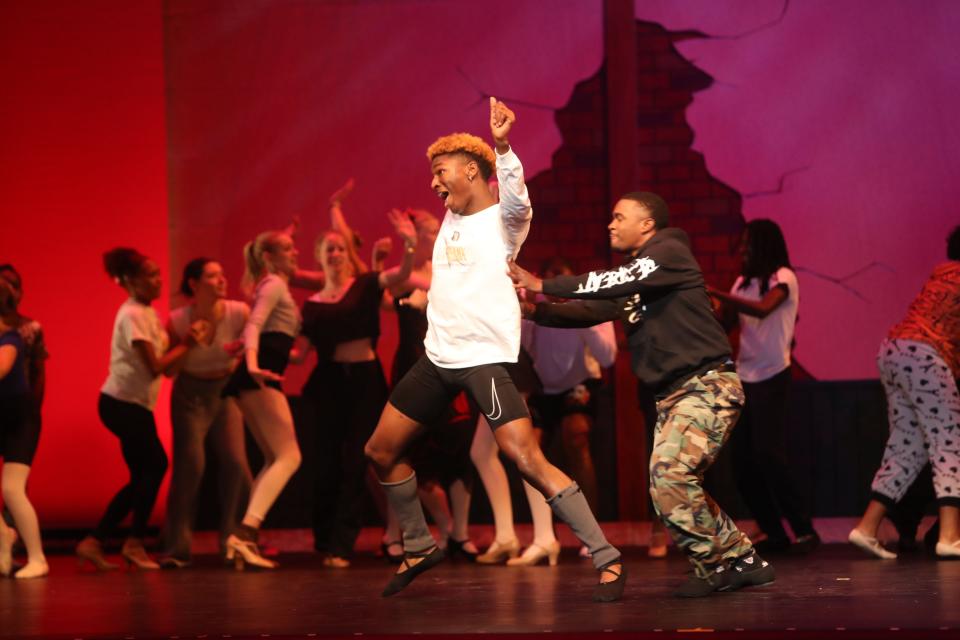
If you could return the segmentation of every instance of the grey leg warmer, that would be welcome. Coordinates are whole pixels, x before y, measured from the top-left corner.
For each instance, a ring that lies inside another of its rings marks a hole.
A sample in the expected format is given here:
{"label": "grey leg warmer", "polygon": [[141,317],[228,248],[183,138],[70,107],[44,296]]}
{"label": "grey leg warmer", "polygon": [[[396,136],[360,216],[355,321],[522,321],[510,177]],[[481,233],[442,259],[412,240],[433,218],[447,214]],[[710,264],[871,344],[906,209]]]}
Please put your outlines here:
{"label": "grey leg warmer", "polygon": [[555,515],[569,526],[577,537],[590,551],[595,569],[599,569],[619,561],[621,556],[620,552],[607,541],[596,520],[582,492],[577,484],[573,483],[556,495],[547,500]]}
{"label": "grey leg warmer", "polygon": [[408,479],[392,483],[381,482],[387,500],[397,515],[401,531],[404,551],[410,553],[421,553],[433,547],[436,543],[428,528],[418,494],[418,488],[415,472]]}

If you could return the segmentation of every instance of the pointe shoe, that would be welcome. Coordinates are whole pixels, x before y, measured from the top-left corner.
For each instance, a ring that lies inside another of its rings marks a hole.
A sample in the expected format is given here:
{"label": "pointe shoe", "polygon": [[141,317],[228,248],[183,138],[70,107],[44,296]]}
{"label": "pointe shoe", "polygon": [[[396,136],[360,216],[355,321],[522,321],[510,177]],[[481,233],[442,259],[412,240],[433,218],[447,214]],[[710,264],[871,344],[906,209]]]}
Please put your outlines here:
{"label": "pointe shoe", "polygon": [[938,542],[935,549],[937,557],[941,559],[960,560],[960,539],[952,543]]}
{"label": "pointe shoe", "polygon": [[561,548],[559,542],[555,540],[545,547],[535,543],[528,546],[520,556],[507,560],[506,564],[509,566],[534,566],[544,559],[548,560],[549,566],[556,566]]}
{"label": "pointe shoe", "polygon": [[352,565],[349,560],[345,558],[330,554],[328,554],[323,559],[322,565],[329,568],[342,569],[348,568]]}
{"label": "pointe shoe", "polygon": [[850,543],[879,558],[884,559],[896,559],[897,555],[885,549],[875,537],[868,536],[855,527],[849,534],[848,539]]}
{"label": "pointe shoe", "polygon": [[227,551],[226,554],[226,560],[234,562],[235,569],[239,571],[244,570],[245,563],[257,569],[275,569],[279,566],[278,563],[263,557],[260,553],[256,542],[251,540],[243,540],[232,533],[226,540]]}
{"label": "pointe shoe", "polygon": [[16,530],[11,527],[8,527],[0,523],[0,575],[9,576],[13,567],[12,553],[13,547],[16,542],[18,536]]}
{"label": "pointe shoe", "polygon": [[30,562],[14,574],[14,579],[28,579],[44,577],[49,574],[49,564],[45,561],[39,562]]}
{"label": "pointe shoe", "polygon": [[496,540],[492,543],[485,553],[480,555],[476,558],[476,562],[482,564],[497,564],[502,563],[509,559],[516,558],[519,554],[520,545],[518,539],[515,538],[505,543]]}
{"label": "pointe shoe", "polygon": [[137,538],[128,538],[122,547],[121,554],[127,563],[128,567],[136,566],[139,570],[156,570],[160,569],[160,565],[149,557],[145,549],[141,540]]}
{"label": "pointe shoe", "polygon": [[109,571],[119,569],[119,566],[107,561],[103,553],[102,546],[99,540],[90,536],[86,536],[76,547],[75,552],[78,558],[78,563],[82,566],[85,561],[91,563],[98,571]]}

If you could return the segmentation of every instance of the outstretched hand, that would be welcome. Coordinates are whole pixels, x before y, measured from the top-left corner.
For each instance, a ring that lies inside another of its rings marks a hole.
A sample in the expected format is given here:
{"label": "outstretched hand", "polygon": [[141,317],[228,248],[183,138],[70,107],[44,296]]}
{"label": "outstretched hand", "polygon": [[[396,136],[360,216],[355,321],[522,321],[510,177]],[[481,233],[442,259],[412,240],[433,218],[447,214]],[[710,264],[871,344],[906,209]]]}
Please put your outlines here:
{"label": "outstretched hand", "polygon": [[394,208],[389,211],[387,215],[397,234],[402,238],[408,247],[416,245],[417,239],[417,235],[415,227],[410,217],[404,211]]}
{"label": "outstretched hand", "polygon": [[513,111],[508,108],[503,102],[498,101],[495,97],[490,96],[490,122],[491,132],[497,148],[498,153],[503,154],[509,150],[509,146],[508,135],[516,121],[516,117]]}
{"label": "outstretched hand", "polygon": [[329,200],[330,206],[339,206],[342,201],[349,196],[353,189],[355,184],[355,180],[352,176],[336,191],[330,196]]}
{"label": "outstretched hand", "polygon": [[542,280],[519,266],[512,259],[508,259],[507,263],[508,269],[507,273],[513,281],[516,289],[523,288],[532,293],[541,293],[543,284]]}
{"label": "outstretched hand", "polygon": [[283,233],[293,238],[295,237],[300,228],[300,219],[299,215],[294,215],[291,219],[290,223],[280,231]]}

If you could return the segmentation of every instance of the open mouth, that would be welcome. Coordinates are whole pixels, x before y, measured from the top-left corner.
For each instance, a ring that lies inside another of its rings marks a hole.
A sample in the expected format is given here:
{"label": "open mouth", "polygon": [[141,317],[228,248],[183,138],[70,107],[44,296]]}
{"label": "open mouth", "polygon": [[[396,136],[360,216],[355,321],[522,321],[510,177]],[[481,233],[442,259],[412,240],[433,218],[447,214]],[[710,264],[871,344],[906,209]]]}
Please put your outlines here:
{"label": "open mouth", "polygon": [[450,204],[449,199],[450,199],[450,195],[449,191],[443,190],[438,190],[437,195],[444,203],[445,207],[449,208]]}

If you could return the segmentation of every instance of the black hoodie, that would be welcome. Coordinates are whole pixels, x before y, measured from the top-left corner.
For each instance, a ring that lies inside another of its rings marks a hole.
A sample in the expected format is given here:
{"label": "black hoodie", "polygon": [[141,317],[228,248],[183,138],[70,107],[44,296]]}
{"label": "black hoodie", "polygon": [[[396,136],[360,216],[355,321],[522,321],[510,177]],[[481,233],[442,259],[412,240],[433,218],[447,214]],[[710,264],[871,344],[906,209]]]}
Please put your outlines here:
{"label": "black hoodie", "polygon": [[579,276],[561,276],[543,281],[543,292],[550,296],[581,299],[570,303],[538,303],[533,319],[539,324],[556,327],[584,327],[615,319],[621,319],[628,337],[634,372],[659,397],[663,397],[691,375],[706,371],[731,359],[731,349],[723,328],[713,313],[700,268],[690,250],[687,235],[681,229],[667,228],[658,232],[618,268],[592,272]]}

